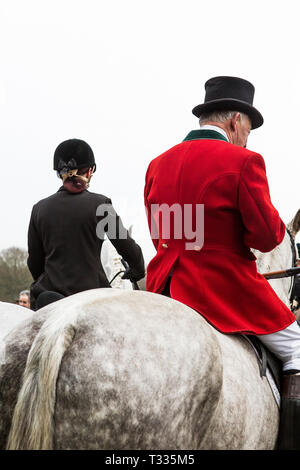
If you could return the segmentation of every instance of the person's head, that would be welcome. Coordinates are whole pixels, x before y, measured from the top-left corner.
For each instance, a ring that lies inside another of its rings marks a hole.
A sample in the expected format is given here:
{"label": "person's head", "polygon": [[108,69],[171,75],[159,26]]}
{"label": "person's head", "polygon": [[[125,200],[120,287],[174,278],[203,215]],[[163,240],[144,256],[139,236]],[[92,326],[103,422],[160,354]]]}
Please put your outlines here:
{"label": "person's head", "polygon": [[225,130],[231,143],[245,147],[250,130],[260,127],[263,123],[263,118],[259,111],[252,106],[255,88],[249,81],[235,77],[221,76],[209,79],[205,84],[206,95],[204,103],[194,107],[192,111],[194,115],[201,119],[199,123],[217,125]]}
{"label": "person's head", "polygon": [[18,303],[19,305],[30,309],[30,291],[28,290],[24,290],[20,292],[19,295]]}
{"label": "person's head", "polygon": [[37,297],[36,301],[35,310],[38,310],[49,304],[64,298],[65,297],[61,294],[53,291],[45,291],[41,293]]}
{"label": "person's head", "polygon": [[246,114],[236,111],[218,111],[210,113],[202,114],[199,120],[200,126],[207,124],[215,125],[223,129],[226,133],[230,142],[233,144],[243,147],[246,147],[248,137],[251,131],[252,126],[250,118]]}
{"label": "person's head", "polygon": [[56,149],[54,155],[54,170],[56,170],[59,177],[63,180],[63,185],[70,193],[78,193],[88,188],[91,177],[96,170],[96,165],[93,152],[90,146],[85,141],[78,139],[70,139],[61,143]]}

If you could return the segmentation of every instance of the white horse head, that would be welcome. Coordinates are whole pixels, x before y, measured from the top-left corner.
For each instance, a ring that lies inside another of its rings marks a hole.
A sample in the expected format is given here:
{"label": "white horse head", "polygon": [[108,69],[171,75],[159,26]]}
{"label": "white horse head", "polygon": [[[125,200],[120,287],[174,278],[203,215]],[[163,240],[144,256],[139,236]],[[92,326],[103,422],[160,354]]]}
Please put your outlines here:
{"label": "white horse head", "polygon": [[125,269],[121,261],[122,258],[106,236],[102,245],[101,254],[101,262],[107,278],[110,283],[111,281],[111,287],[119,289],[127,289],[132,290],[132,285],[130,281],[122,279],[122,274],[125,270]]}
{"label": "white horse head", "polygon": [[[122,258],[115,248],[106,236],[102,245],[101,254],[101,262],[107,278],[110,283],[111,287],[119,289],[124,289],[133,290],[133,284],[128,280],[122,279],[122,275],[125,269],[122,263]],[[146,290],[146,278],[143,278],[137,283],[140,290]],[[130,237],[132,233],[133,226],[131,225],[128,230]]]}
{"label": "white horse head", "polygon": [[[297,251],[295,242],[295,238],[300,229],[300,208],[294,218],[287,224],[287,228],[283,242],[270,252],[266,253],[262,253],[257,250],[252,250],[257,258],[257,270],[262,274],[275,271],[285,270],[294,266],[295,260],[297,256]],[[291,309],[291,301],[290,297],[292,292],[293,281],[293,277],[287,277],[289,278],[275,279],[271,279],[268,281],[281,300]]]}

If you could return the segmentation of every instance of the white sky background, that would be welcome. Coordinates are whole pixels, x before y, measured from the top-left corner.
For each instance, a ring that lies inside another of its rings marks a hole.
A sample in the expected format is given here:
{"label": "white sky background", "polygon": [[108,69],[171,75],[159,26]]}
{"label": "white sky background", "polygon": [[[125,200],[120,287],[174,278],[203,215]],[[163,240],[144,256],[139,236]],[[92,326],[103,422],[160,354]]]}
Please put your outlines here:
{"label": "white sky background", "polygon": [[154,253],[148,231],[143,204],[144,177],[149,161],[182,140],[190,130],[198,128],[198,120],[191,113],[192,108],[204,101],[204,82],[215,75],[234,75],[250,80],[255,86],[254,106],[264,115],[265,124],[251,134],[247,147],[262,154],[266,163],[272,200],[285,223],[290,221],[300,206],[299,189],[300,167],[299,125],[300,93],[299,18],[297,14],[297,0],[275,1],[203,0],[108,0],[0,0],[0,108],[1,150],[1,213],[0,250],[12,246],[27,247],[27,228],[33,203],[57,191],[60,183],[52,167],[54,149],[62,141],[74,137],[86,140],[94,150],[98,169],[92,180],[90,190],[109,196],[127,227],[133,224],[133,236],[142,247],[147,262]]}

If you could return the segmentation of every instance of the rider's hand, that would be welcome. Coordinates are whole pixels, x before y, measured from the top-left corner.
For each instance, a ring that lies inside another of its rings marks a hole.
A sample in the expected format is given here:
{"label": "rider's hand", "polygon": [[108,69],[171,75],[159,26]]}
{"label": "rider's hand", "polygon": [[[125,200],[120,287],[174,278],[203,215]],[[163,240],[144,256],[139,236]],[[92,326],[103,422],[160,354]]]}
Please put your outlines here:
{"label": "rider's hand", "polygon": [[132,282],[136,282],[145,277],[145,271],[137,271],[132,268],[128,267],[122,277],[122,279],[128,279]]}

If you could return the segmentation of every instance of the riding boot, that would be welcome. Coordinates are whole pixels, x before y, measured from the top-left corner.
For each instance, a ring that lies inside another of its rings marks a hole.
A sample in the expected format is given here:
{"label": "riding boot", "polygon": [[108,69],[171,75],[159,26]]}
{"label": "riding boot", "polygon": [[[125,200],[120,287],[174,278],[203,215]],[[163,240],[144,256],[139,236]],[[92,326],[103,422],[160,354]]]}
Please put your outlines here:
{"label": "riding boot", "polygon": [[300,450],[300,374],[294,375],[283,375],[282,389],[281,410],[279,431],[278,448],[280,450]]}

